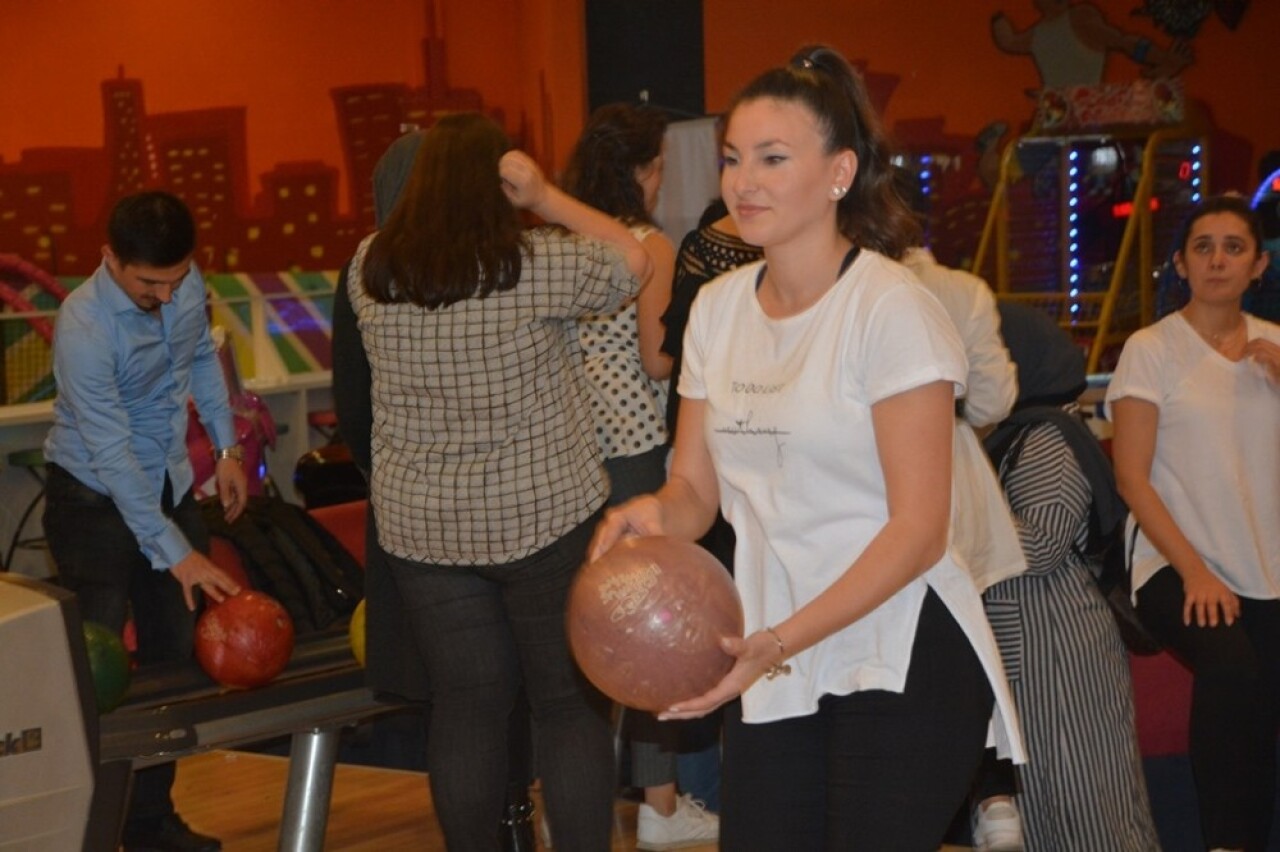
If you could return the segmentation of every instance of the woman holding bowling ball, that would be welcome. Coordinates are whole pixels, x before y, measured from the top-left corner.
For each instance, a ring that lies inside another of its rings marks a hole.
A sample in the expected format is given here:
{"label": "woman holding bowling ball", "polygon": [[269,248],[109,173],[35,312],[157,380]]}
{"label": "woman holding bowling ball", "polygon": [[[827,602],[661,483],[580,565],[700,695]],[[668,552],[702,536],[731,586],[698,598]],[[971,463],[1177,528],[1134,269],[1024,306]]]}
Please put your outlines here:
{"label": "woman holding bowling ball", "polygon": [[745,607],[746,637],[723,642],[737,662],[718,686],[671,706],[663,718],[695,718],[726,704],[720,848],[725,850],[936,849],[966,795],[982,755],[995,697],[997,742],[1017,760],[1022,753],[995,645],[974,584],[947,551],[955,396],[962,394],[966,367],[961,341],[941,307],[896,260],[913,241],[914,218],[893,190],[887,144],[859,76],[836,51],[817,45],[752,81],[729,106],[723,140],[722,194],[744,241],[764,248],[764,260],[729,273],[701,290],[689,320],[679,390],[682,400],[671,473],[663,489],[608,511],[590,550],[597,557],[623,536],[661,534],[696,541],[721,509],[736,532],[736,580]]}

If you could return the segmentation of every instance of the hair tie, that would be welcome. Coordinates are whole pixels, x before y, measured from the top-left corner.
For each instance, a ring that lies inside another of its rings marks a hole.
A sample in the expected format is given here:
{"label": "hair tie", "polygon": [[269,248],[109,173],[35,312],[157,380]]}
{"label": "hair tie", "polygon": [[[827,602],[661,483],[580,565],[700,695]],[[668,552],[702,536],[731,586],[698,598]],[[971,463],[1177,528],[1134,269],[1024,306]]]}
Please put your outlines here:
{"label": "hair tie", "polygon": [[814,57],[817,52],[816,50],[800,56],[794,57],[789,64],[792,69],[816,72],[824,70],[817,60]]}

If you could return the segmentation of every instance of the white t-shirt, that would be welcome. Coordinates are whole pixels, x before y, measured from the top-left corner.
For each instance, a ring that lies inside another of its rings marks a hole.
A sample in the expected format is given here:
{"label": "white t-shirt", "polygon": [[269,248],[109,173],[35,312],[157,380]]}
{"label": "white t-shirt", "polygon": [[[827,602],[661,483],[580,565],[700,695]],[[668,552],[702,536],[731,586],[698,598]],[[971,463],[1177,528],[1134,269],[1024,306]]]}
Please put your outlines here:
{"label": "white t-shirt", "polygon": [[926,248],[911,248],[901,261],[939,302],[961,337],[968,366],[966,377],[964,419],[957,422],[954,438],[954,461],[950,541],[955,555],[983,592],[995,583],[1026,572],[1025,558],[1003,489],[973,429],[998,423],[1008,416],[1017,398],[1017,372],[999,332],[1000,318],[992,292],[985,282],[972,274],[940,265]]}
{"label": "white t-shirt", "polygon": [[[1280,599],[1280,387],[1269,380],[1263,368],[1248,358],[1233,363],[1208,345],[1178,312],[1137,332],[1128,339],[1106,394],[1108,411],[1114,400],[1130,396],[1156,404],[1160,411],[1150,480],[1182,532],[1212,570],[1235,594],[1254,599]],[[1139,530],[1134,549],[1132,583],[1135,591],[1168,561]],[[1280,326],[1246,315],[1248,337],[1280,342]]]}
{"label": "white t-shirt", "polygon": [[[694,304],[684,344],[685,360],[679,386],[682,397],[706,400],[705,435],[718,477],[722,510],[737,534],[734,575],[743,600],[748,633],[785,620],[841,577],[889,519],[884,478],[878,459],[871,408],[877,401],[934,381],[949,380],[962,393],[966,365],[959,336],[941,308],[900,265],[866,249],[818,303],[796,316],[772,320],[761,310],[754,291],[760,263],[743,266],[703,288]],[[755,682],[742,697],[747,722],[765,722],[814,713],[822,695],[877,689],[903,691],[920,611],[928,587],[933,587],[968,636],[986,667],[1005,719],[1014,718],[992,635],[973,581],[949,554],[866,617],[791,658],[792,675]],[[998,725],[997,740],[1007,747],[1017,732]]]}
{"label": "white t-shirt", "polygon": [[969,366],[966,381],[964,418],[976,428],[997,424],[1008,416],[1017,398],[1017,371],[1000,334],[1000,317],[992,291],[985,281],[972,274],[940,265],[926,248],[911,248],[901,261],[940,302],[960,334]]}

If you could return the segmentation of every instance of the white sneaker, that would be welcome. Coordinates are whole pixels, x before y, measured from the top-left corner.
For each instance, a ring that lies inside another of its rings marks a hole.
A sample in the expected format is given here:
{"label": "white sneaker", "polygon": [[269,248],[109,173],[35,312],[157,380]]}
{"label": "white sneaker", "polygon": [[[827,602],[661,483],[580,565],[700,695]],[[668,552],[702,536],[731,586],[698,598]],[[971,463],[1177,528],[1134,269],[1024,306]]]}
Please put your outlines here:
{"label": "white sneaker", "polygon": [[545,813],[539,814],[539,822],[538,824],[540,837],[543,847],[549,850],[553,848],[552,836],[548,820]]}
{"label": "white sneaker", "polygon": [[1023,852],[1024,846],[1020,815],[1015,806],[1008,802],[996,802],[986,807],[979,806],[976,810],[973,832],[973,847],[976,852]]}
{"label": "white sneaker", "polygon": [[706,811],[704,803],[686,794],[678,798],[675,812],[670,817],[664,817],[647,804],[640,804],[638,811],[637,840],[636,849],[648,852],[663,852],[693,846],[717,843],[719,834],[719,820],[717,815]]}

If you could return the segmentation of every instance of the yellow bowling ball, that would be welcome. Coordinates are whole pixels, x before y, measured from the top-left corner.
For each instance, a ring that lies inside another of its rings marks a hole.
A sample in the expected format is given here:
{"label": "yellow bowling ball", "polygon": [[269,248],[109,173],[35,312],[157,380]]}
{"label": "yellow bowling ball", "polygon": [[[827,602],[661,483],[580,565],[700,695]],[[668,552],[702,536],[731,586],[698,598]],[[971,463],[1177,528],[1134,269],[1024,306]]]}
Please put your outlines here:
{"label": "yellow bowling ball", "polygon": [[354,656],[361,666],[365,666],[366,658],[366,602],[363,598],[358,604],[352,615],[349,626],[349,636],[351,648]]}

